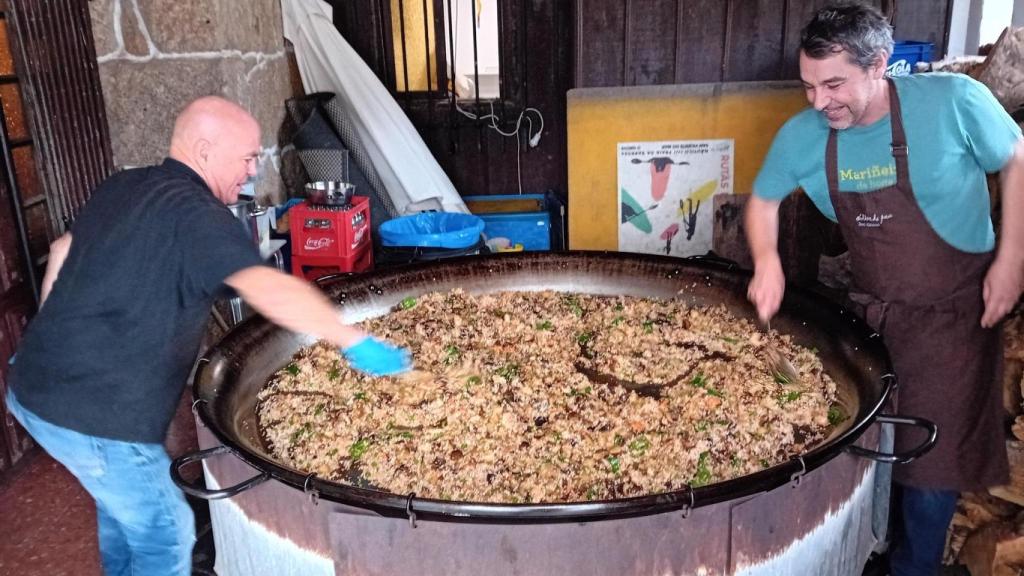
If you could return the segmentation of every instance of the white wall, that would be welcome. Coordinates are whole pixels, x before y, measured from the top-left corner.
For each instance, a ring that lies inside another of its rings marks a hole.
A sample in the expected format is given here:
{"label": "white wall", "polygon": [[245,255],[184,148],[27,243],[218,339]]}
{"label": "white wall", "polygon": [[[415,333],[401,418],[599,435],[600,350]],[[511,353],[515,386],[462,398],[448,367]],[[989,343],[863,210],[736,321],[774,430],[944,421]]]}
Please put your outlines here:
{"label": "white wall", "polygon": [[445,10],[446,32],[448,17],[448,4],[451,3],[452,18],[456,24],[454,28],[455,54],[455,70],[458,77],[464,76],[472,78],[474,74],[473,31],[475,26],[477,44],[476,69],[481,76],[487,75],[493,76],[494,86],[489,86],[487,82],[481,82],[481,98],[493,98],[498,96],[496,80],[499,72],[498,21],[498,0],[483,0],[479,2],[480,24],[477,28],[473,19],[473,6],[476,0],[445,0]]}
{"label": "white wall", "polygon": [[1009,25],[1024,26],[1024,0],[954,0],[952,11],[947,56],[977,55],[979,46],[995,42],[1003,30]]}
{"label": "white wall", "polygon": [[979,37],[980,45],[994,43],[1005,28],[1011,24],[1012,16],[1014,8],[1014,0],[984,0],[983,5],[983,13],[980,25]]}
{"label": "white wall", "polygon": [[[947,56],[951,57],[956,56],[961,56],[965,54],[965,46],[967,39],[967,33],[969,26],[969,20],[972,0],[954,0],[952,9]],[[940,57],[940,54],[935,54],[936,58]]]}

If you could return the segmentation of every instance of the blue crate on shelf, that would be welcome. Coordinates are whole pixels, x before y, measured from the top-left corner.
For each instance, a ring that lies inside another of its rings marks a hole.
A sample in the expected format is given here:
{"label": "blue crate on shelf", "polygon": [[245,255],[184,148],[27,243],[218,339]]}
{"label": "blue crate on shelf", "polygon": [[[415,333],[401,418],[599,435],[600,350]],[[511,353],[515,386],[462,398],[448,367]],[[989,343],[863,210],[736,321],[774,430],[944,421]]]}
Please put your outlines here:
{"label": "blue crate on shelf", "polygon": [[887,66],[886,74],[891,77],[908,75],[914,72],[917,62],[931,62],[934,46],[933,42],[901,41],[895,43],[893,53],[890,57]]}
{"label": "blue crate on shelf", "polygon": [[[551,217],[547,209],[547,201],[544,194],[524,194],[522,195],[489,195],[467,196],[463,198],[470,207],[474,214],[484,221],[483,234],[489,239],[502,237],[509,239],[511,245],[521,244],[526,251],[546,251],[551,249]],[[531,205],[536,209],[508,211],[504,206],[515,206],[519,207]]]}

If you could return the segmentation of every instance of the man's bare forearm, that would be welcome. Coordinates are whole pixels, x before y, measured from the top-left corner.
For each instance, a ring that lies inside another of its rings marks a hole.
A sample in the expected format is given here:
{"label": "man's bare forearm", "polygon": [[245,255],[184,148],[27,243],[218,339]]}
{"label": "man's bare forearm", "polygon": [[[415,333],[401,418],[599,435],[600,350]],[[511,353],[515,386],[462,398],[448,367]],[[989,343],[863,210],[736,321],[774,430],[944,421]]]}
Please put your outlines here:
{"label": "man's bare forearm", "polygon": [[310,283],[265,266],[255,266],[241,270],[226,279],[225,283],[235,289],[244,300],[258,312],[272,322],[295,332],[306,333],[322,338],[341,348],[346,348],[366,337],[366,333],[354,327],[343,324],[338,310],[321,292]]}
{"label": "man's bare forearm", "polygon": [[1002,220],[999,245],[997,249],[997,259],[1004,260],[1012,265],[1024,267],[1024,140],[1019,140],[1016,146],[1014,154],[1001,173],[1001,186],[1000,191],[1002,203]]}
{"label": "man's bare forearm", "polygon": [[70,250],[72,239],[71,232],[67,232],[51,243],[46,268],[40,290],[40,308],[49,295]]}
{"label": "man's bare forearm", "polygon": [[751,255],[755,268],[759,265],[773,260],[778,260],[778,219],[779,202],[762,199],[752,195],[747,204],[745,212],[745,231]]}

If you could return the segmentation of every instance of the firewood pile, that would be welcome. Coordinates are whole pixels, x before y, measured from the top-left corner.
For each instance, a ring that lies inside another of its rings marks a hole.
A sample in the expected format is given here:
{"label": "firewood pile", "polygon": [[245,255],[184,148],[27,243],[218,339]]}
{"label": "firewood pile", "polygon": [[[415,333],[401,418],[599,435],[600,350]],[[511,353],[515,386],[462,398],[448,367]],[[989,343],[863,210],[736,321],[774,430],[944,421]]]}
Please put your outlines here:
{"label": "firewood pile", "polygon": [[1008,111],[1013,112],[1024,107],[1024,27],[1020,28],[1007,28],[997,41],[979,69],[975,71],[974,78],[988,86],[997,99]]}
{"label": "firewood pile", "polygon": [[[1024,313],[1008,318],[1005,327],[1004,405],[1008,414],[1008,437],[1006,446],[1010,467],[1010,481],[1007,485],[990,488],[987,493],[966,493],[961,495],[948,535],[945,559],[946,564],[962,564],[975,576],[1012,576],[1024,574],[1024,400]],[[933,63],[932,71],[964,72],[987,85],[1006,109],[1017,117],[1024,105],[1024,28],[1007,28],[984,58],[967,58]],[[989,181],[994,223],[998,234],[1001,217],[1001,202],[998,176],[990,176]]]}
{"label": "firewood pile", "polygon": [[923,65],[931,72],[941,72],[962,73],[970,76],[986,85],[997,99],[1011,114],[1024,107],[1024,28],[1006,28],[998,39],[988,50],[985,56],[969,56],[953,57]]}
{"label": "firewood pile", "polygon": [[1024,394],[1024,316],[1019,315],[1009,319],[1006,324],[1004,346],[1006,360],[1004,376],[1004,404],[1013,419],[1010,436],[1006,442],[1010,468],[1010,481],[1007,485],[990,488],[987,493],[966,493],[961,496],[949,530],[945,559],[946,564],[964,564],[973,576],[1013,576],[1024,573],[1024,406],[1021,401]]}
{"label": "firewood pile", "polygon": [[918,63],[917,71],[960,73],[976,78],[978,73],[986,58],[982,56],[976,56],[970,55],[951,57],[926,64],[922,63]]}

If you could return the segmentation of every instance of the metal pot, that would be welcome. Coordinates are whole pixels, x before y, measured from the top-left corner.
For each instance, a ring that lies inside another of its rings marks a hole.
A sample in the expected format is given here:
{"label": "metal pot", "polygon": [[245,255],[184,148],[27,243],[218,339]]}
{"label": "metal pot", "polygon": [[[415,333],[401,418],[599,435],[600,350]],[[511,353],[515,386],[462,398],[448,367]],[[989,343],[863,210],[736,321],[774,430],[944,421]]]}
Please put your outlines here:
{"label": "metal pot", "polygon": [[355,185],[349,183],[337,181],[316,181],[305,185],[306,196],[310,203],[323,206],[337,206],[335,207],[348,206],[350,203],[355,191]]}
{"label": "metal pot", "polygon": [[270,214],[267,207],[258,205],[254,199],[240,199],[235,203],[227,205],[228,209],[230,210],[243,226],[248,236],[252,239],[255,244],[260,245],[269,238]]}
{"label": "metal pot", "polygon": [[[577,522],[641,516],[710,505],[770,490],[799,478],[845,452],[883,462],[907,462],[930,450],[937,436],[934,424],[918,418],[880,415],[895,385],[889,357],[878,335],[854,315],[813,292],[790,288],[772,327],[791,335],[798,344],[816,348],[829,375],[836,381],[839,399],[852,416],[822,444],[800,456],[760,472],[706,486],[629,499],[589,502],[542,504],[499,504],[434,500],[331,482],[279,462],[261,445],[255,414],[257,393],[273,373],[289,362],[293,353],[314,339],[288,332],[259,317],[248,320],[230,332],[200,360],[194,383],[195,408],[199,416],[223,446],[177,458],[171,469],[176,482],[186,493],[209,499],[228,497],[272,478],[294,488],[336,502],[371,510],[385,516],[466,522],[517,523]],[[736,316],[751,318],[754,312],[745,297],[749,273],[720,262],[633,254],[584,252],[552,253],[534,252],[458,258],[357,276],[341,275],[322,279],[321,287],[340,304],[347,319],[353,322],[384,314],[404,298],[459,287],[470,293],[547,289],[597,294],[681,298],[692,304],[723,304]],[[228,451],[259,471],[258,475],[223,490],[208,490],[185,482],[177,470],[183,465]],[[852,445],[876,421],[926,428],[928,440],[904,454],[883,454]]]}

